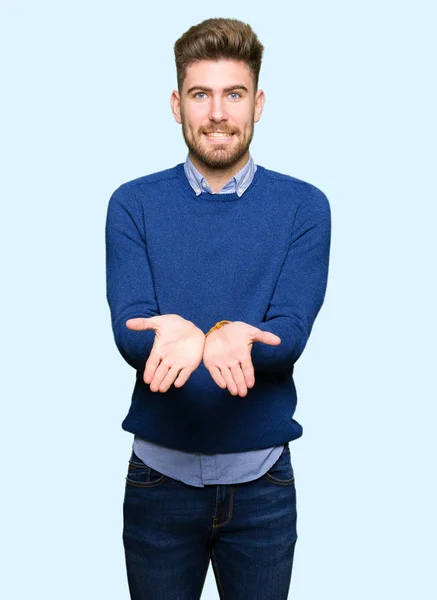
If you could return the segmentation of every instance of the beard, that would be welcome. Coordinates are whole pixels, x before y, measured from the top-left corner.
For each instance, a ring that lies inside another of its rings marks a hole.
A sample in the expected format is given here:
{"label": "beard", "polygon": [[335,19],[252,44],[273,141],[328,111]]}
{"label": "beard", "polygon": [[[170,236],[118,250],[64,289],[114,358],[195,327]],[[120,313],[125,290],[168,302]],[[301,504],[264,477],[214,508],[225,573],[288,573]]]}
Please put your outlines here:
{"label": "beard", "polygon": [[213,131],[219,127],[212,125],[209,128],[201,129],[195,134],[188,130],[183,119],[182,124],[182,131],[185,142],[190,152],[197,160],[203,162],[208,168],[218,169],[230,167],[237,163],[246,153],[248,150],[254,134],[254,121],[252,121],[249,131],[243,137],[238,130],[231,129],[220,126],[220,131],[234,134],[237,138],[237,143],[231,144],[227,143],[221,144],[217,142],[209,148],[205,146],[204,133],[208,131]]}

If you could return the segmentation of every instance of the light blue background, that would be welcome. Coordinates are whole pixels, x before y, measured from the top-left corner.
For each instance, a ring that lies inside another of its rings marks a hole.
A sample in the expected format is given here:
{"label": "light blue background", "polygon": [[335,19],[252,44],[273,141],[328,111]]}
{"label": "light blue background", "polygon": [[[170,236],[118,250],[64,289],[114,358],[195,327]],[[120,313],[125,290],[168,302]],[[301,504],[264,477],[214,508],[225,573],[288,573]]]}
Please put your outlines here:
{"label": "light blue background", "polygon": [[[2,105],[2,367],[2,565],[1,596],[10,600],[29,598],[128,600],[121,536],[124,480],[132,438],[119,427],[129,407],[135,372],[122,360],[113,341],[105,292],[104,224],[109,196],[122,182],[181,163],[187,154],[179,127],[170,113],[169,99],[176,82],[172,44],[189,26],[216,15],[249,21],[266,48],[259,86],[266,91],[267,102],[251,148],[256,163],[306,180],[321,188],[330,200],[333,220],[330,274],[326,299],[306,349],[295,370],[299,401],[296,417],[304,427],[304,437],[290,445],[298,495],[298,539],[290,595],[293,600],[435,599],[436,476],[435,293],[436,168],[435,17],[430,2],[365,1],[237,2],[223,1],[210,9],[198,2],[175,3],[79,1],[71,2],[6,2],[1,7]],[[210,566],[202,600],[219,598]]]}

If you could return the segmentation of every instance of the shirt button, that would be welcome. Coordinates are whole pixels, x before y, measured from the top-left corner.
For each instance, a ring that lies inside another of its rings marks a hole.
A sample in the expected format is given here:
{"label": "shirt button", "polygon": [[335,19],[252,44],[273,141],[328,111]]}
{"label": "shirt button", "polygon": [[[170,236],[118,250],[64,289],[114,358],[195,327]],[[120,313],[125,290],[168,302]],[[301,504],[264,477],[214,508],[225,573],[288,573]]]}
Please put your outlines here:
{"label": "shirt button", "polygon": [[243,189],[241,187],[238,191],[239,194],[242,194],[243,193]]}
{"label": "shirt button", "polygon": [[206,188],[206,183],[204,182],[202,182],[202,187],[205,188]]}

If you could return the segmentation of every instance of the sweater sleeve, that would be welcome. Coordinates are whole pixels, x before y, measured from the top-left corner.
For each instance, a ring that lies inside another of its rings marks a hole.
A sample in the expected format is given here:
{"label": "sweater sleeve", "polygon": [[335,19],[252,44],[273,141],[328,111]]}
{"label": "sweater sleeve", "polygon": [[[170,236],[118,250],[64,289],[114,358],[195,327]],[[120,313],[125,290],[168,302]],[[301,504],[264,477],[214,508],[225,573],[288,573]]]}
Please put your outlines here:
{"label": "sweater sleeve", "polygon": [[143,212],[135,195],[135,187],[125,183],[113,193],[109,201],[105,230],[106,254],[106,296],[110,308],[112,328],[116,346],[127,363],[137,370],[143,370],[153,345],[155,334],[154,330],[137,331],[126,328],[126,321],[131,318],[156,316],[160,314],[157,306],[151,269],[148,258],[144,228]]}
{"label": "sweater sleeve", "polygon": [[278,279],[264,321],[253,325],[264,331],[272,332],[281,338],[281,342],[277,347],[255,341],[252,347],[251,358],[255,371],[276,372],[292,371],[294,364],[303,352],[316,317],[323,303],[327,284],[331,230],[331,213],[328,199],[318,188],[311,186],[309,194],[303,199],[296,212],[289,249]]}

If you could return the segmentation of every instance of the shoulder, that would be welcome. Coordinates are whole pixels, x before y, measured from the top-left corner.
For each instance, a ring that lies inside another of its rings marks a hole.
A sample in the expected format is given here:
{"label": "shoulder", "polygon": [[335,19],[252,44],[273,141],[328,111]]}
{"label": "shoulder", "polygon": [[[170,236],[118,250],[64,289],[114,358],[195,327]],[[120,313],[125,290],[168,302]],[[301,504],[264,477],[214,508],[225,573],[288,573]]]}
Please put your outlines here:
{"label": "shoulder", "polygon": [[308,182],[290,175],[262,167],[261,167],[267,181],[273,186],[279,189],[287,190],[302,197],[311,197],[315,199],[320,199],[321,202],[325,201],[328,202],[327,198],[323,191],[314,185]]}
{"label": "shoulder", "polygon": [[313,184],[293,176],[269,169],[261,167],[264,178],[264,185],[268,187],[269,192],[282,202],[288,204],[293,211],[293,225],[296,231],[298,231],[316,225],[320,226],[328,232],[331,225],[331,210],[329,200],[323,191]]}
{"label": "shoulder", "polygon": [[111,198],[123,199],[134,198],[138,193],[145,189],[150,189],[157,186],[164,185],[169,182],[176,179],[182,165],[180,164],[173,167],[154,173],[139,177],[121,184],[113,193]]}

